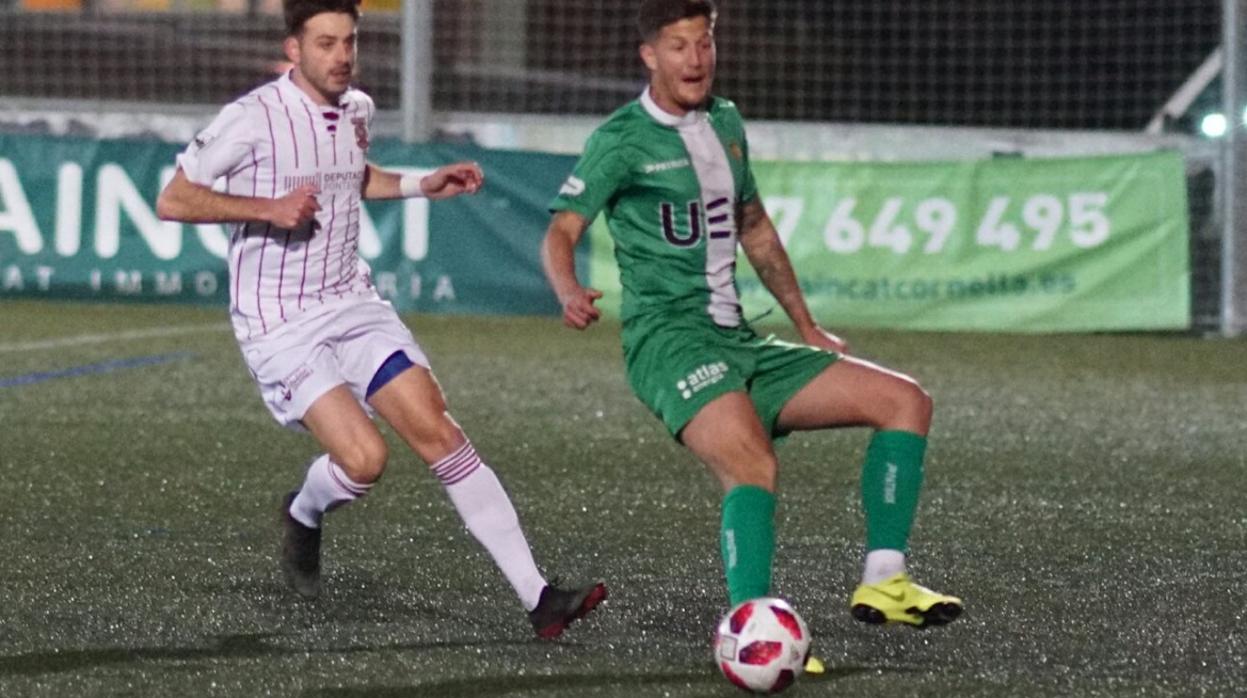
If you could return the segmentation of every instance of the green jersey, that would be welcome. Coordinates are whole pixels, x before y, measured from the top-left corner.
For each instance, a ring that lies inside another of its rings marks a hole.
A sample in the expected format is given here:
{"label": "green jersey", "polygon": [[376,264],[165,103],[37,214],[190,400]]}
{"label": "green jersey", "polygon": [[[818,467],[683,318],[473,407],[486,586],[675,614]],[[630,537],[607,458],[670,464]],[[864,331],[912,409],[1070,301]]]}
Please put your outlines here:
{"label": "green jersey", "polygon": [[657,312],[698,313],[724,328],[743,324],[734,273],[737,253],[737,213],[739,205],[758,197],[750,166],[743,122],[733,102],[714,97],[706,110],[677,117],[662,111],[645,92],[640,98],[622,107],[592,134],[575,169],[550,207],[552,211],[573,211],[591,220],[603,211],[615,246],[623,291],[622,320],[627,321]]}

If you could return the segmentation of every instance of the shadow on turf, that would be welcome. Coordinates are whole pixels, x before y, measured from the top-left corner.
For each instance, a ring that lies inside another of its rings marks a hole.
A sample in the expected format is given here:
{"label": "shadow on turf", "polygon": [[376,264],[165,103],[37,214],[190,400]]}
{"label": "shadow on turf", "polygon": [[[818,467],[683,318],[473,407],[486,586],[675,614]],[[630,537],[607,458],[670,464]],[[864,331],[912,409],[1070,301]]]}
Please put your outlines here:
{"label": "shadow on turf", "polygon": [[[0,676],[33,676],[91,668],[105,665],[167,660],[188,661],[237,657],[250,658],[261,656],[304,655],[312,653],[343,654],[374,651],[381,648],[369,646],[323,649],[284,647],[266,641],[281,636],[269,633],[220,636],[214,646],[186,648],[113,648],[35,652],[0,657]],[[444,649],[450,647],[462,647],[520,645],[532,644],[533,640],[517,641],[498,641],[438,642],[386,645],[383,649]]]}
{"label": "shadow on turf", "polygon": [[[705,671],[656,673],[643,675],[598,673],[589,675],[565,674],[514,676],[491,678],[461,678],[409,687],[373,686],[316,689],[305,691],[300,695],[311,698],[407,698],[436,696],[440,698],[486,698],[509,695],[521,691],[627,688],[640,689],[649,687],[679,690],[677,694],[689,698],[697,696],[718,696],[736,692],[710,666]],[[873,667],[846,667],[829,668],[822,676],[803,678],[804,683],[822,683],[863,673],[878,671]],[[673,689],[672,685],[687,687],[683,689]],[[690,688],[699,693],[687,693]],[[667,690],[662,695],[673,695]]]}
{"label": "shadow on turf", "polygon": [[[506,695],[519,690],[553,690],[660,687],[678,684],[712,692],[706,695],[721,695],[722,679],[708,666],[705,671],[660,673],[643,675],[602,673],[589,675],[563,674],[455,679],[409,687],[378,686],[314,689],[302,694],[315,698],[350,698],[363,697],[400,698],[406,696],[437,696],[441,698],[486,698]],[[318,650],[277,646],[267,641],[278,636],[270,632],[219,637],[215,646],[188,648],[117,648],[36,652],[0,657],[0,676],[33,676],[92,668],[104,665],[168,660],[189,661],[236,657],[249,658],[260,656],[299,655],[317,652],[336,654],[374,651],[379,648],[366,646]],[[519,641],[479,641],[452,643],[443,642],[390,645],[386,649],[417,649],[501,645],[529,645],[531,640]],[[806,682],[819,683],[877,670],[876,668],[844,666],[829,669],[823,676],[805,678]]]}

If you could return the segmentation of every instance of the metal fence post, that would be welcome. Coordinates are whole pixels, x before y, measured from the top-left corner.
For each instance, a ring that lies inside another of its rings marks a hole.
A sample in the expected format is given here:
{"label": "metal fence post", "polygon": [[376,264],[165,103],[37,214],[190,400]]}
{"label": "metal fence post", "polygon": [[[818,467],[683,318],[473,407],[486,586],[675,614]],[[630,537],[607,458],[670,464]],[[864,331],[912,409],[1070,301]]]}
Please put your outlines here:
{"label": "metal fence post", "polygon": [[433,0],[403,0],[402,19],[402,55],[400,95],[400,103],[403,139],[407,142],[427,141],[433,132],[432,118],[433,38]]}
{"label": "metal fence post", "polygon": [[1227,123],[1227,133],[1224,143],[1224,224],[1222,253],[1221,330],[1225,336],[1235,337],[1247,332],[1247,125],[1244,120],[1247,109],[1247,48],[1242,44],[1247,37],[1247,0],[1223,0],[1223,44],[1225,59],[1223,79],[1224,88],[1223,105]]}

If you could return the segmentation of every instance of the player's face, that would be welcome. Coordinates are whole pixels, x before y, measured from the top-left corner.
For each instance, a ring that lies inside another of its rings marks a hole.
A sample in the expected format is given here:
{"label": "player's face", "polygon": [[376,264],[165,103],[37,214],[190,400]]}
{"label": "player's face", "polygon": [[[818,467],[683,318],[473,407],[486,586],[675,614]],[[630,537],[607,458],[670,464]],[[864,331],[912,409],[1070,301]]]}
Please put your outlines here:
{"label": "player's face", "polygon": [[716,49],[713,33],[713,27],[705,17],[695,17],[681,20],[663,27],[657,37],[641,45],[641,56],[651,73],[651,96],[659,106],[668,112],[680,116],[703,106],[710,94],[716,68]]}
{"label": "player's face", "polygon": [[287,38],[285,46],[288,57],[294,65],[295,81],[308,91],[316,101],[328,104],[336,103],[338,99],[348,88],[354,76],[357,63],[357,30],[355,20],[347,13],[325,12],[311,17],[305,24],[301,35]]}

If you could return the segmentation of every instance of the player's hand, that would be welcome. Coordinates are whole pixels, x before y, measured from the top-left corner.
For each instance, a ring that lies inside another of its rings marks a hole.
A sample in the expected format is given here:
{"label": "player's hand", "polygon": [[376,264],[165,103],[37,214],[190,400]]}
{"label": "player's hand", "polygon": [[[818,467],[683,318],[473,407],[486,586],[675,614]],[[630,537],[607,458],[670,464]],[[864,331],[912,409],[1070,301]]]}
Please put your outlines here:
{"label": "player's hand", "polygon": [[272,201],[268,215],[266,219],[276,227],[283,229],[291,230],[299,228],[313,219],[316,213],[320,208],[316,196],[319,190],[315,185],[305,185],[295,189],[281,197]]}
{"label": "player's hand", "polygon": [[595,289],[581,287],[559,299],[563,307],[563,316],[564,324],[573,329],[583,330],[596,321],[600,319],[601,311],[594,306],[595,301],[603,296],[602,292]]}
{"label": "player's hand", "polygon": [[802,338],[805,343],[811,346],[836,352],[842,354],[849,354],[849,342],[826,330],[816,325],[802,331]]}
{"label": "player's hand", "polygon": [[441,167],[423,178],[420,183],[422,191],[426,197],[433,200],[444,199],[464,194],[476,194],[484,183],[483,171],[476,162],[460,162]]}

